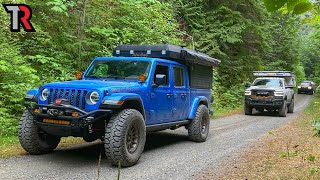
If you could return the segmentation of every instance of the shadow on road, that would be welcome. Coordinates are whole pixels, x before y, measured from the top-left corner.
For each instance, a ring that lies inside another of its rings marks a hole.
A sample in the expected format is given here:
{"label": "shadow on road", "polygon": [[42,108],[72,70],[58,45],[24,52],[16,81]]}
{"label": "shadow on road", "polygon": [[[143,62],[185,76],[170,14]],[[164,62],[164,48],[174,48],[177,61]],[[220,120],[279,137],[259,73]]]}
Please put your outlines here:
{"label": "shadow on road", "polygon": [[[105,156],[103,142],[99,141],[95,141],[95,142],[78,145],[74,145],[67,147],[57,149],[54,153],[42,156],[42,161],[47,161],[55,163],[83,164],[84,162],[88,165],[96,164],[100,153],[101,153],[102,157],[102,161],[108,161]],[[176,134],[162,131],[163,132],[159,132],[151,133],[147,134],[147,138],[144,151],[145,152],[156,150],[161,147],[164,147],[179,143],[180,142],[189,142],[187,135]],[[105,164],[101,166],[106,166]]]}
{"label": "shadow on road", "polygon": [[257,111],[254,111],[252,115],[253,116],[262,116],[275,117],[279,117],[279,115],[278,111],[274,111],[270,112],[266,111],[261,112]]}

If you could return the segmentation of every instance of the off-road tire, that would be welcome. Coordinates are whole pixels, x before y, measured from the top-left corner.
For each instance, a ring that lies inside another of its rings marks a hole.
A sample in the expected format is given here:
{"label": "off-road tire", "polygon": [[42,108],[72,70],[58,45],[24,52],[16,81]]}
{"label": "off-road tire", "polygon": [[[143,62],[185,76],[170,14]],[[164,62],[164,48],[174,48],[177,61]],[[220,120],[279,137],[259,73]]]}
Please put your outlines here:
{"label": "off-road tire", "polygon": [[208,108],[204,105],[200,105],[197,109],[195,116],[195,117],[190,123],[188,127],[188,136],[190,140],[197,142],[202,142],[206,141],[209,132],[210,122],[210,118]]}
{"label": "off-road tire", "polygon": [[290,105],[288,107],[288,113],[293,113],[294,111],[294,99],[292,99]]}
{"label": "off-road tire", "polygon": [[[125,109],[115,114],[110,118],[109,122],[106,123],[105,138],[104,144],[106,157],[111,160],[112,165],[118,165],[120,160],[121,167],[129,167],[135,165],[138,161],[144,149],[146,138],[146,128],[144,119],[142,114],[138,111],[134,109]],[[133,133],[132,128],[135,129],[136,133]],[[135,146],[131,144],[134,140]],[[137,135],[138,138],[134,139]],[[133,150],[131,153],[130,150]],[[133,135],[132,134],[137,134]]]}
{"label": "off-road tire", "polygon": [[28,152],[35,155],[44,154],[52,152],[58,145],[60,141],[60,137],[54,136],[46,133],[37,126],[34,121],[34,118],[31,113],[27,110],[25,110],[20,120],[19,125],[18,131],[19,133],[19,140],[22,147]]}
{"label": "off-road tire", "polygon": [[285,100],[282,106],[279,110],[279,116],[282,117],[286,117],[288,111],[287,106],[287,101]]}
{"label": "off-road tire", "polygon": [[244,108],[245,115],[252,115],[252,112],[253,108],[249,106],[244,105],[246,106]]}
{"label": "off-road tire", "polygon": [[314,94],[314,90],[309,93],[311,95],[313,95]]}

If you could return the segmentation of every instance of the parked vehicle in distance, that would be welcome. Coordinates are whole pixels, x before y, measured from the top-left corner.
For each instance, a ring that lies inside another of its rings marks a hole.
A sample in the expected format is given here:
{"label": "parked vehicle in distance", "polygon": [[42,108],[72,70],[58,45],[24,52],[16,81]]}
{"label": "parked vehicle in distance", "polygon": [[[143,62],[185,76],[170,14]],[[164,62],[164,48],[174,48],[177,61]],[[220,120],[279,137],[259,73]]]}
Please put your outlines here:
{"label": "parked vehicle in distance", "polygon": [[298,87],[298,94],[304,93],[312,95],[316,92],[316,88],[317,88],[315,83],[312,81],[303,81]]}
{"label": "parked vehicle in distance", "polygon": [[31,154],[44,154],[53,151],[60,142],[60,138],[69,136],[82,137],[87,143],[100,138],[104,143],[106,157],[116,166],[120,160],[121,167],[127,167],[136,164],[143,152],[146,139],[146,133],[168,129],[174,129],[184,126],[188,131],[189,139],[196,142],[204,142],[208,137],[210,120],[209,113],[213,113],[210,107],[212,100],[211,91],[213,75],[213,66],[217,66],[221,61],[210,57],[205,54],[178,46],[168,45],[119,45],[113,52],[114,57],[98,57],[94,59],[82,76],[78,80],[50,83],[29,91],[26,96],[28,103],[19,124],[19,139],[23,148]]}
{"label": "parked vehicle in distance", "polygon": [[257,77],[249,88],[245,90],[245,101],[244,110],[246,115],[251,115],[253,109],[262,112],[266,110],[269,112],[274,111],[278,111],[280,117],[286,117],[287,113],[293,113],[294,109],[294,92],[293,88],[295,87],[295,77],[293,73],[289,71],[256,71],[253,76]]}

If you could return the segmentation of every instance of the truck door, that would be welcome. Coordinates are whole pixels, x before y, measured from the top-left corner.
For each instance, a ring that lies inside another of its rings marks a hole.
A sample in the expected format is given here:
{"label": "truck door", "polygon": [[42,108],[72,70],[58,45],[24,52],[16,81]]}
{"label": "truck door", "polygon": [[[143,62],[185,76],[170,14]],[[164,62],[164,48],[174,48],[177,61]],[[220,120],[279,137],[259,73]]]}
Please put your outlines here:
{"label": "truck door", "polygon": [[171,121],[183,120],[187,118],[187,107],[189,96],[189,92],[187,88],[187,74],[183,67],[177,66],[172,66],[173,77],[173,81],[171,82],[173,87],[173,100],[172,117]]}
{"label": "truck door", "polygon": [[156,66],[155,71],[153,75],[153,81],[154,83],[157,76],[166,76],[166,79],[164,84],[157,86],[159,87],[152,88],[151,93],[151,103],[153,115],[152,116],[151,124],[156,124],[170,121],[172,117],[171,118],[172,114],[171,111],[173,102],[172,101],[173,97],[172,88],[170,84],[171,79],[169,71],[169,65],[158,63]]}

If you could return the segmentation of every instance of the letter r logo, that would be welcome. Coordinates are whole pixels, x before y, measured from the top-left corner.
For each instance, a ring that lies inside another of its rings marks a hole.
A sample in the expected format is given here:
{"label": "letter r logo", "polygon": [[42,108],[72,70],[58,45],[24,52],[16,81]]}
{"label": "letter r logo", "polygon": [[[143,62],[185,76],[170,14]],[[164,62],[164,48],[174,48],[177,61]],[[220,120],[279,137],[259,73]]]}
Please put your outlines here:
{"label": "letter r logo", "polygon": [[30,20],[32,16],[32,12],[31,8],[27,5],[23,4],[3,4],[3,6],[8,14],[9,12],[11,16],[11,24],[10,28],[11,32],[20,32],[20,23],[25,31],[28,32],[35,32],[35,30],[30,21]]}

